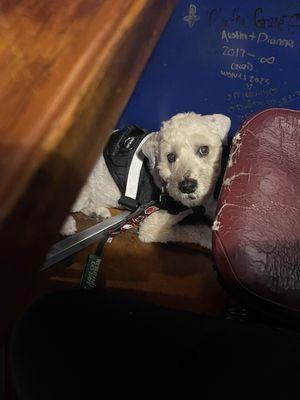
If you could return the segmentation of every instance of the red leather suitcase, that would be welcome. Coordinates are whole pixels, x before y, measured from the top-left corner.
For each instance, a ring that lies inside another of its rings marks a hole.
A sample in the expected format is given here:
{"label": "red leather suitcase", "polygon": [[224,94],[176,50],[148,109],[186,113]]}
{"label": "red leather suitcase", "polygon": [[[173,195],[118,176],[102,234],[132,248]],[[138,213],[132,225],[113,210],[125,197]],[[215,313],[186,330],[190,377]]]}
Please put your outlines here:
{"label": "red leather suitcase", "polygon": [[217,216],[213,228],[213,253],[217,269],[224,284],[247,305],[257,310],[267,312],[293,322],[300,320],[300,111],[281,109],[268,109],[257,114],[246,121],[235,136],[218,202]]}

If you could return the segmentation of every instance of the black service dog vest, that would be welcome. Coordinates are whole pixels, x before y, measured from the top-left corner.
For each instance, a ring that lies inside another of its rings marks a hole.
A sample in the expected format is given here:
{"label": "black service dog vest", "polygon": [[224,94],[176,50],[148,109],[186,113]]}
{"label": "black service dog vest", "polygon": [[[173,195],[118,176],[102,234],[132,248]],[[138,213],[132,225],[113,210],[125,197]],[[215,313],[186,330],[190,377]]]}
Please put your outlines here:
{"label": "black service dog vest", "polygon": [[167,209],[170,214],[176,214],[188,208],[176,201],[169,196],[161,196],[161,191],[155,184],[149,168],[147,160],[141,149],[146,140],[153,134],[134,125],[130,125],[123,129],[114,131],[110,137],[108,142],[103,152],[104,158],[109,171],[121,193],[119,204],[127,210],[134,211],[140,206],[145,205],[154,200],[159,208]]}
{"label": "black service dog vest", "polygon": [[118,203],[125,208],[133,211],[141,205],[145,205],[152,200],[159,202],[160,192],[154,182],[146,159],[141,150],[143,144],[151,133],[134,125],[131,125],[122,129],[113,132],[105,148],[103,153],[106,164],[113,178],[121,193],[121,197]]}

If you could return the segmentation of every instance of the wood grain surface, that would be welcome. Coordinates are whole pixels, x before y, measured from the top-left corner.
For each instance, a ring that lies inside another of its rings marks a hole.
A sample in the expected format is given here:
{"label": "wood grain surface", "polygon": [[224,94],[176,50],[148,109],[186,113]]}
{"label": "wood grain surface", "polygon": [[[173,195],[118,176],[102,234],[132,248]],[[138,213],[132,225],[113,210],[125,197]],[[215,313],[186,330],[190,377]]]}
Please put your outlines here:
{"label": "wood grain surface", "polygon": [[27,303],[27,298],[36,280],[38,269],[62,222],[93,165],[99,152],[109,133],[114,127],[131,93],[142,70],[175,6],[175,0],[50,0],[5,0],[0,3],[0,189],[0,292],[1,334],[5,333],[15,317]]}
{"label": "wood grain surface", "polygon": [[[217,315],[225,312],[226,308],[233,305],[233,301],[220,285],[215,271],[213,267],[213,260],[211,254],[203,253],[203,249],[195,244],[192,248],[183,243],[171,243],[167,244],[157,243],[146,244],[139,241],[136,230],[130,230],[115,237],[111,243],[107,243],[102,256],[102,260],[96,283],[96,288],[108,288],[116,292],[120,292],[139,299],[171,308],[186,310],[202,314]],[[83,271],[88,255],[94,253],[98,245],[97,242],[73,255],[72,259],[57,264],[52,268],[41,273],[35,289],[32,293],[33,298],[38,298],[41,294],[61,290],[71,289],[80,284]],[[80,213],[75,215],[79,229],[85,229],[96,222],[90,218]],[[115,214],[115,210],[110,211]]]}

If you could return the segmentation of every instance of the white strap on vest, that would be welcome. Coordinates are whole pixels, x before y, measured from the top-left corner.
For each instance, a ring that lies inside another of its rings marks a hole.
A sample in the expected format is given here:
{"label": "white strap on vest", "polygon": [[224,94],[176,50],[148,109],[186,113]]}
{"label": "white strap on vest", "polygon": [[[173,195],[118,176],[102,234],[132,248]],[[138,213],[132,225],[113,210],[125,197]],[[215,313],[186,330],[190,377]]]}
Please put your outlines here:
{"label": "white strap on vest", "polygon": [[133,199],[136,200],[138,189],[139,182],[141,171],[143,165],[144,157],[145,157],[141,150],[141,148],[146,141],[152,136],[156,133],[154,132],[145,137],[141,142],[135,152],[132,159],[128,174],[127,182],[126,185],[125,196]]}

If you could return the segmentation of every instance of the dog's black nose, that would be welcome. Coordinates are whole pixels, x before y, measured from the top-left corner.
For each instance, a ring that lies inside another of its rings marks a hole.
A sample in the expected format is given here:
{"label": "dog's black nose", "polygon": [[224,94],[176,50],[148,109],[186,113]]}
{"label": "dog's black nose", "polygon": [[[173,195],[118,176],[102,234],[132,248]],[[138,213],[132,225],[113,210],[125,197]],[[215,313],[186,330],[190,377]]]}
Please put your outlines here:
{"label": "dog's black nose", "polygon": [[195,192],[196,189],[198,184],[197,185],[197,181],[194,179],[192,179],[186,178],[178,184],[179,189],[182,193],[186,193],[189,194]]}

